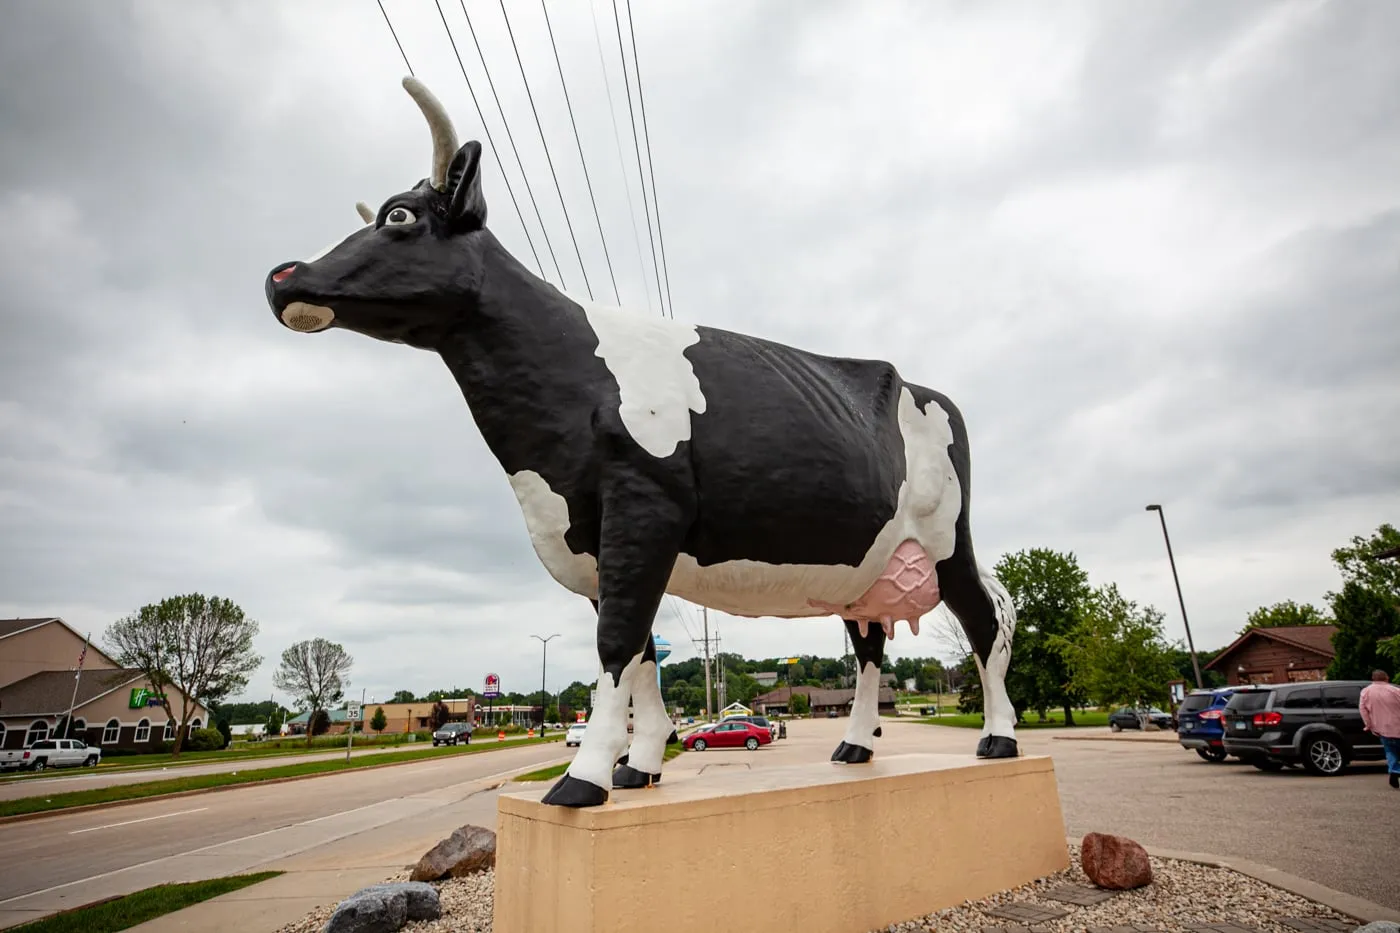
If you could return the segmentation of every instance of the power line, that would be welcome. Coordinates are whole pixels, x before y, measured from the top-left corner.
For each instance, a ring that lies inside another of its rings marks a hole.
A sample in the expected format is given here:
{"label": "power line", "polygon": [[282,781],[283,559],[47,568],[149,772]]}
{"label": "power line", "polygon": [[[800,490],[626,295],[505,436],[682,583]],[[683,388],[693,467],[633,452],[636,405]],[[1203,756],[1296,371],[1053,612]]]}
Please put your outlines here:
{"label": "power line", "polygon": [[[444,27],[458,62],[460,70],[467,85],[492,151],[514,206],[541,277],[545,276],[540,261],[513,190],[486,122],[480,106],[457,49],[454,39],[443,14],[438,0],[434,0]],[[526,180],[528,190],[528,178]]]}
{"label": "power line", "polygon": [[626,0],[633,54],[633,63],[637,79],[639,104],[642,113],[643,131],[647,155],[648,169],[652,186],[652,200],[656,215],[656,230],[661,249],[661,266],[666,282],[666,298],[671,317],[674,318],[674,309],[669,284],[669,276],[664,247],[664,235],[659,210],[659,198],[654,173],[654,164],[650,147],[648,126],[643,91],[643,81],[640,72],[640,64],[636,45],[635,34],[630,6],[630,0]]}
{"label": "power line", "polygon": [[645,263],[640,246],[640,238],[635,219],[635,208],[630,195],[630,186],[628,182],[616,114],[596,12],[596,8],[590,0],[590,9],[599,59],[609,106],[609,112],[614,132],[615,150],[629,209],[628,214],[634,237],[634,243],[640,271],[644,297],[649,311],[653,309],[650,303],[650,292],[645,269]]}
{"label": "power line", "polygon": [[565,79],[545,1],[540,0],[563,91],[584,172],[593,209],[615,297],[615,303],[621,304],[616,281],[601,223],[599,211],[591,184],[591,180],[581,146],[581,141],[568,93]]}
{"label": "power line", "polygon": [[[459,0],[466,21],[485,73],[504,126],[509,142],[517,160],[518,166],[521,170],[525,185],[546,243],[547,248],[556,269],[556,273],[559,277],[561,288],[568,289],[565,282],[545,226],[539,211],[538,206],[526,173],[507,120],[488,67],[469,15],[466,9],[464,0]],[[484,114],[481,118],[484,124]],[[446,29],[445,18],[443,23]],[[465,78],[465,71],[463,67],[463,73]]]}
{"label": "power line", "polygon": [[626,61],[616,0],[612,0],[612,5],[627,98],[633,138],[639,173],[651,249],[658,290],[658,299],[661,303],[663,317],[667,312],[665,302],[661,295],[661,281],[659,267],[657,263],[655,243],[653,237],[650,212],[646,204],[646,187],[642,172],[639,141],[637,137],[635,117],[627,74]]}
{"label": "power line", "polygon": [[559,198],[569,234],[574,247],[590,300],[594,299],[591,288],[568,213],[557,175],[533,98],[505,6],[504,0],[500,0],[500,6],[530,105],[535,120],[549,168]]}
{"label": "power line", "polygon": [[406,54],[399,40],[392,24],[383,6],[382,0],[376,0],[384,19],[399,50],[410,75],[416,77]]}

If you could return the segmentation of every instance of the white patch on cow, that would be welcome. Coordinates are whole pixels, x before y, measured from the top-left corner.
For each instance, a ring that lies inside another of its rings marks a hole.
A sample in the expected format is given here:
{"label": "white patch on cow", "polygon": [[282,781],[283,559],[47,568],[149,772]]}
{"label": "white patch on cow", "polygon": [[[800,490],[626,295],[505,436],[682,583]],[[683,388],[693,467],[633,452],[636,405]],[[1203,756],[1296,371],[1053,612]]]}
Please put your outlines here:
{"label": "white patch on cow", "polygon": [[579,302],[599,342],[596,355],[603,360],[619,385],[621,421],[635,442],[654,457],[662,458],[673,454],[680,443],[691,438],[690,412],[703,413],[707,405],[691,363],[683,351],[700,340],[694,326],[590,303]]}
{"label": "white patch on cow", "polygon": [[566,542],[565,535],[570,526],[567,501],[551,490],[542,476],[535,471],[525,470],[509,476],[509,480],[523,513],[530,538],[539,559],[554,579],[572,592],[594,599],[598,598],[598,569],[596,560],[592,555],[572,553]]}
{"label": "white patch on cow", "polygon": [[860,746],[873,751],[874,745],[874,731],[879,725],[878,698],[881,669],[872,662],[867,662],[857,674],[857,682],[848,725],[844,739],[847,744]]}
{"label": "white patch on cow", "polygon": [[[330,244],[309,258],[301,262],[308,263],[312,263],[322,258],[347,241],[351,237],[365,228],[363,227],[348,235]],[[372,220],[364,226],[371,226],[374,220]]]}
{"label": "white patch on cow", "polygon": [[984,724],[982,736],[996,735],[1014,739],[1015,711],[1005,685],[1005,678],[1009,665],[1016,621],[1014,604],[1009,594],[995,576],[979,565],[979,579],[992,604],[997,623],[997,631],[987,662],[975,657],[983,688],[984,704]]}
{"label": "white patch on cow", "polygon": [[666,742],[674,727],[665,707],[658,681],[658,669],[655,662],[645,661],[640,664],[638,672],[633,681],[632,705],[633,711],[633,732],[628,754],[628,765],[636,770],[650,774],[660,774]]}
{"label": "white patch on cow", "polygon": [[[588,726],[578,752],[567,770],[568,775],[608,790],[612,788],[612,773],[628,742],[627,723],[629,702],[642,664],[642,654],[638,653],[624,668],[618,684],[614,685],[613,676],[603,671],[598,678],[596,702],[588,721]],[[654,679],[655,667],[648,665]]]}

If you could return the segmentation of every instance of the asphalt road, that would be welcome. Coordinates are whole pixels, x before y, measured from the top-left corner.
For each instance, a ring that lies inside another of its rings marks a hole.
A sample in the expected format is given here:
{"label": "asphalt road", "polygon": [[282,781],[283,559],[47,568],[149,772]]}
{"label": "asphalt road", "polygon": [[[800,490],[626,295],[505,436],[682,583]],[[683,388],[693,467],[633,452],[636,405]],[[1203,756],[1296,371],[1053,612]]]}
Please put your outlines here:
{"label": "asphalt road", "polygon": [[[0,800],[6,800],[148,782],[195,775],[256,770],[324,760],[343,759],[346,751],[342,748],[330,751],[221,761],[213,761],[144,768],[128,771],[108,771],[79,768],[50,770],[45,777],[28,777],[0,782]],[[390,752],[408,751],[431,747],[431,741],[410,744],[353,748],[351,753],[354,758]],[[502,744],[493,739],[477,739],[471,744]],[[507,737],[507,742],[524,737]]]}
{"label": "asphalt road", "polygon": [[[0,825],[0,927],[10,926],[49,912],[161,883],[221,876],[353,838],[362,846],[374,847],[378,831],[407,821],[436,830],[440,812],[490,787],[503,773],[568,758],[562,745],[551,743],[331,775],[319,778],[147,802]],[[442,820],[442,836],[460,825]]]}
{"label": "asphalt road", "polygon": [[[416,859],[430,844],[465,821],[494,826],[494,786],[505,772],[569,758],[574,750],[554,745],[502,749],[495,752],[65,815],[0,826],[0,926],[8,926],[56,910],[167,881],[190,880],[270,867],[314,867],[330,876],[358,869],[369,883]],[[1400,875],[1392,866],[1400,833],[1400,792],[1388,788],[1382,768],[1367,766],[1337,778],[1317,778],[1292,770],[1270,775],[1240,764],[1208,764],[1173,743],[1055,740],[1053,730],[1021,732],[1023,752],[1053,756],[1068,837],[1093,831],[1117,833],[1157,847],[1244,857],[1400,910]],[[844,720],[812,720],[789,725],[789,738],[755,752],[720,750],[686,754],[675,766],[692,768],[704,761],[747,761],[754,767],[827,759],[846,728]],[[977,731],[886,720],[876,754],[915,751],[972,753]]]}

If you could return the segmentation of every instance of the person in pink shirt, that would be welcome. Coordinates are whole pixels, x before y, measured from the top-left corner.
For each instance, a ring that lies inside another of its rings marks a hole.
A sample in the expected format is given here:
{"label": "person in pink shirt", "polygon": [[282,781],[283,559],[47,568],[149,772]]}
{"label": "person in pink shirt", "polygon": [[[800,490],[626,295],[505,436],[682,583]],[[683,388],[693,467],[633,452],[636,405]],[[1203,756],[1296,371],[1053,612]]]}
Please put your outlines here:
{"label": "person in pink shirt", "polygon": [[1360,697],[1360,712],[1366,729],[1380,737],[1387,759],[1390,787],[1400,789],[1400,688],[1390,683],[1386,671],[1374,670],[1372,676],[1372,683],[1362,690]]}

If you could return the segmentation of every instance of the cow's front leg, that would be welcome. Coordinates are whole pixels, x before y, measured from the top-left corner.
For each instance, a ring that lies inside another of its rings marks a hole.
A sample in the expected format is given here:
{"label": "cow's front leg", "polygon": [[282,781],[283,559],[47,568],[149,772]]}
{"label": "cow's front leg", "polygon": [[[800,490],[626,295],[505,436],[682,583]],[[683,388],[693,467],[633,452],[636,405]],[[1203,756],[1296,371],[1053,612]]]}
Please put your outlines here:
{"label": "cow's front leg", "polygon": [[[599,586],[597,643],[601,667],[596,702],[580,749],[564,775],[543,798],[543,803],[575,807],[597,806],[607,801],[612,784],[614,768],[627,746],[628,705],[639,686],[646,697],[647,684],[638,678],[655,676],[654,648],[650,628],[678,554],[688,513],[679,496],[666,492],[650,479],[618,469],[603,488],[599,556]],[[636,750],[635,769],[660,772],[660,752],[670,731],[668,719],[653,761],[651,743],[644,740]],[[655,704],[638,704],[636,729],[653,730],[654,713],[665,711]],[[645,661],[650,648],[652,661]]]}
{"label": "cow's front leg", "polygon": [[675,736],[673,725],[665,708],[658,681],[658,667],[654,638],[648,637],[639,670],[633,682],[632,701],[634,722],[632,740],[627,754],[623,756],[612,776],[612,787],[617,788],[636,788],[647,787],[660,781],[662,763],[666,744]]}
{"label": "cow's front leg", "polygon": [[845,738],[831,755],[832,762],[861,763],[870,761],[873,755],[874,736],[879,735],[878,698],[885,637],[884,629],[877,623],[862,625],[854,621],[846,620],[858,667],[855,694]]}

